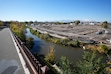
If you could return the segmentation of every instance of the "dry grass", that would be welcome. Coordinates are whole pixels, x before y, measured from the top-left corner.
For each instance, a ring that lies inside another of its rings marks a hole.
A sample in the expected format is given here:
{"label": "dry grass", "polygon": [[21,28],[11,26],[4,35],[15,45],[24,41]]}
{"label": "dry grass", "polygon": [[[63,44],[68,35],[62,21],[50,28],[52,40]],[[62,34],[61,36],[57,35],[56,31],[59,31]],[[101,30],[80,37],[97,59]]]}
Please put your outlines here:
{"label": "dry grass", "polygon": [[98,46],[92,45],[88,45],[87,44],[86,49],[94,50],[97,50]]}
{"label": "dry grass", "polygon": [[111,74],[111,68],[107,67],[106,66],[106,71],[110,73]]}
{"label": "dry grass", "polygon": [[100,45],[87,45],[86,48],[87,49],[94,51],[99,51],[97,52],[104,54],[102,53],[106,53],[101,47]]}

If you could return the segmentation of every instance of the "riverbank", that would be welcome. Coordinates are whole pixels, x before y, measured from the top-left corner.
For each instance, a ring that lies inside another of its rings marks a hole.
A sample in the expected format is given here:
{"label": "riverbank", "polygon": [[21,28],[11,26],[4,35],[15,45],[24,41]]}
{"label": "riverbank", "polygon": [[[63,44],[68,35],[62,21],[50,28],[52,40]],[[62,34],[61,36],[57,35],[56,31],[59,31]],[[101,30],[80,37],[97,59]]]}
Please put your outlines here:
{"label": "riverbank", "polygon": [[[34,31],[31,27],[30,29],[31,33],[37,36],[42,39],[53,42],[53,43],[58,44],[65,46],[78,47],[82,46],[83,44],[83,43],[78,41],[79,40],[72,40],[67,38],[63,39],[59,38],[56,38],[48,34],[40,33],[39,31],[35,30]],[[84,44],[85,44],[86,43],[84,43]]]}
{"label": "riverbank", "polygon": [[105,45],[102,45],[98,44],[100,45],[94,44],[93,44],[81,42],[77,40],[71,40],[67,38],[63,39],[53,37],[48,34],[40,33],[39,31],[35,30],[34,31],[31,27],[30,29],[31,33],[37,36],[42,39],[53,42],[53,43],[58,44],[65,46],[76,47],[81,47],[79,48],[86,50],[84,49],[89,49],[93,51],[98,51],[100,53],[104,54],[105,53],[106,55],[109,50],[110,52],[110,48]]}
{"label": "riverbank", "polygon": [[[79,58],[80,60],[79,55],[82,56],[81,54],[77,52],[78,48],[77,50],[76,48],[76,52],[74,49],[71,49],[75,51],[72,51],[73,55],[70,55],[72,53],[68,51],[72,50],[69,48],[67,50],[67,54],[69,54],[70,56],[67,58],[70,59],[68,58],[71,57],[75,60],[71,62],[77,61],[76,62],[79,60],[77,60],[73,57]],[[62,56],[66,56],[67,55],[63,55],[65,53],[65,49],[62,49],[62,54],[61,53]],[[61,52],[61,48],[59,48],[58,51]],[[43,51],[47,50],[46,49],[46,47],[45,47]],[[60,61],[58,60],[60,59],[56,60],[56,61]],[[96,58],[98,56],[99,57],[97,54]],[[36,36],[38,37],[37,34]],[[77,53],[78,55],[75,54]],[[58,57],[60,58],[61,56]],[[36,30],[34,31],[36,32]],[[75,64],[77,63],[73,63]],[[37,33],[35,33],[35,34],[36,34]],[[43,38],[43,40],[44,40],[44,39]],[[50,42],[50,41],[49,40],[49,42]],[[48,44],[48,43],[47,42],[47,44]],[[43,46],[44,46],[44,45],[43,44]],[[57,51],[57,50],[56,49],[56,51]],[[80,53],[80,50],[79,51]],[[47,53],[47,52],[46,51],[46,53]],[[74,54],[74,52],[75,52],[75,53]],[[103,55],[102,54],[102,56],[103,56]],[[43,57],[43,59],[44,59],[44,58]],[[103,60],[104,60],[104,59],[103,58]]]}
{"label": "riverbank", "polygon": [[[77,60],[81,59],[83,54],[84,50],[80,50],[83,48],[77,47],[64,46],[60,44],[56,44],[50,41],[44,40],[45,39],[40,39],[37,35],[33,35],[30,31],[29,29],[25,29],[27,30],[26,36],[31,37],[34,39],[34,45],[32,49],[30,50],[35,53],[45,55],[43,56],[47,55],[48,51],[49,53],[50,46],[54,46],[56,59],[57,60],[62,56],[67,56],[67,57],[70,61],[74,61],[76,63]],[[72,56],[74,57],[71,57]]]}

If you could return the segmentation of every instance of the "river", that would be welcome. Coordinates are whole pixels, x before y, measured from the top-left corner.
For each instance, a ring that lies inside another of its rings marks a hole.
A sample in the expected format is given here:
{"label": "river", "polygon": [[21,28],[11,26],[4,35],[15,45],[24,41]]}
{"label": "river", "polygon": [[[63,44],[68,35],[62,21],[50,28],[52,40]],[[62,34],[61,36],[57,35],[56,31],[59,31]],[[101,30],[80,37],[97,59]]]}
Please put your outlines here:
{"label": "river", "polygon": [[[65,56],[69,59],[68,60],[74,63],[78,62],[77,61],[82,59],[82,56],[84,52],[85,51],[81,48],[77,48],[64,46],[52,43],[53,42],[49,42],[41,39],[34,35],[29,31],[31,30],[27,28],[26,31],[26,37],[32,37],[34,40],[34,45],[32,49],[31,48],[31,52],[39,54],[46,55],[48,52],[50,48],[50,46],[54,46],[55,52],[55,56],[58,61],[61,57],[61,56]],[[98,54],[98,56],[103,56],[100,54]],[[105,61],[104,59],[103,61]]]}

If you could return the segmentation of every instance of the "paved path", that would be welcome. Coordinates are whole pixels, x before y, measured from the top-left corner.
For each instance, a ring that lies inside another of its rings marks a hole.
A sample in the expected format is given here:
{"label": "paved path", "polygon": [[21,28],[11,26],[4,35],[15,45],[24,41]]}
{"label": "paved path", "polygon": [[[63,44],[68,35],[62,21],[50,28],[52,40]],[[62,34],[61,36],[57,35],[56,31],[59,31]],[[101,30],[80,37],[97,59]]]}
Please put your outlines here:
{"label": "paved path", "polygon": [[25,74],[24,69],[23,71],[23,67],[20,61],[17,51],[15,47],[12,39],[11,36],[9,29],[10,28],[3,28],[5,29],[1,29],[0,32],[0,74]]}

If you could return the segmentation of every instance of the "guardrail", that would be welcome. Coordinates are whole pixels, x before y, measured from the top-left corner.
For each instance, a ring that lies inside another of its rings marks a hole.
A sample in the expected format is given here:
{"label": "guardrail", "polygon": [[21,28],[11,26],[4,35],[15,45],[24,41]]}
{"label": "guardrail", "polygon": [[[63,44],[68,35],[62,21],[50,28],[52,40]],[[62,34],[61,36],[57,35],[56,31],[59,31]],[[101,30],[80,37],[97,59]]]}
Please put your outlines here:
{"label": "guardrail", "polygon": [[37,62],[37,60],[29,50],[17,36],[12,33],[14,39],[17,44],[18,48],[19,48],[20,52],[22,55],[26,63],[26,68],[27,66],[31,74],[43,74],[43,73],[41,69],[41,63],[40,65],[38,60]]}

